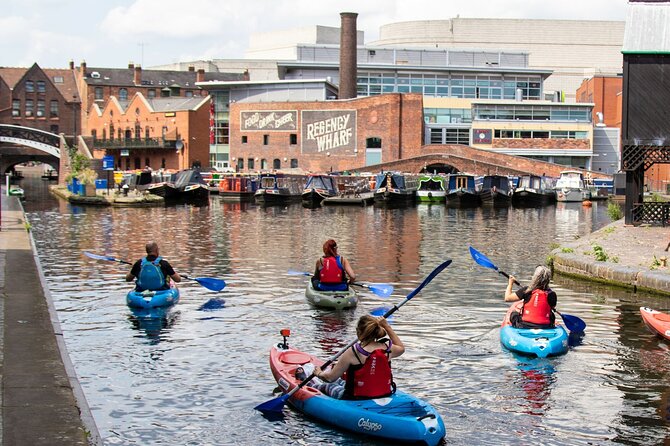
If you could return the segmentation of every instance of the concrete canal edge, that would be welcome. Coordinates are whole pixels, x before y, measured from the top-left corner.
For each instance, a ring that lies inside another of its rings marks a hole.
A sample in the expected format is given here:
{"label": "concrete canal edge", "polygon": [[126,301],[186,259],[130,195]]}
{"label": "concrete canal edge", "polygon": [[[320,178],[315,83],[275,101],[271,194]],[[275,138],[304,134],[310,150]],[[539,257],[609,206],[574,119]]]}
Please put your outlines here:
{"label": "concrete canal edge", "polygon": [[68,201],[72,204],[98,206],[131,207],[141,207],[164,206],[165,202],[164,198],[156,195],[145,193],[136,193],[132,192],[127,196],[125,196],[114,193],[107,195],[105,190],[97,190],[95,196],[83,196],[71,193],[67,188],[60,186],[50,186],[49,190],[53,194]]}
{"label": "concrete canal edge", "polygon": [[670,297],[670,252],[664,251],[670,241],[670,228],[644,226],[636,227],[624,225],[622,219],[573,242],[565,243],[551,251],[549,261],[555,273],[628,288],[635,291],[642,290],[664,295]]}
{"label": "concrete canal edge", "polygon": [[20,201],[14,197],[8,197],[2,200],[2,230],[0,234],[0,267],[2,279],[0,297],[3,316],[1,337],[2,365],[2,443],[8,445],[27,446],[40,445],[67,446],[82,445],[101,446],[103,443],[68,353],[58,318],[37,253],[36,247]]}

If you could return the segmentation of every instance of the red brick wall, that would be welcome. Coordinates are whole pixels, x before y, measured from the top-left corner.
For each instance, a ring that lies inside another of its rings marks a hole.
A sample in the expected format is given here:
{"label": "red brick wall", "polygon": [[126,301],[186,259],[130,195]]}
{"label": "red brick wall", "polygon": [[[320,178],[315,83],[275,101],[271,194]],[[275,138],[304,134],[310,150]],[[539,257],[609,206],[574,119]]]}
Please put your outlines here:
{"label": "red brick wall", "polygon": [[[317,172],[346,170],[365,165],[366,139],[374,137],[382,139],[382,162],[391,161],[417,153],[422,144],[423,126],[423,107],[422,96],[418,94],[386,94],[377,96],[347,100],[307,102],[255,103],[232,103],[230,113],[230,157],[244,160],[244,171],[249,170],[247,162],[248,158],[259,159],[255,162],[254,170],[260,170],[260,159],[266,159],[270,170],[274,159],[281,159],[281,169],[290,168],[290,159],[299,159],[298,167],[306,171]],[[326,153],[302,153],[301,110],[356,110],[356,152],[350,151],[333,150]],[[285,131],[242,131],[240,119],[241,111],[271,111],[274,110],[297,110],[297,130]],[[297,134],[297,144],[290,145],[290,134]],[[268,135],[268,144],[264,145],[264,135]],[[247,142],[242,144],[242,136],[246,136]]]}
{"label": "red brick wall", "polygon": [[527,138],[523,139],[493,139],[492,144],[492,148],[527,148],[550,149],[573,149],[588,150],[590,141],[585,139],[577,139],[543,138]]}
{"label": "red brick wall", "polygon": [[593,111],[593,120],[594,124],[598,123],[597,112],[603,113],[604,117],[604,123],[609,127],[620,127],[618,116],[618,108],[620,108],[622,85],[623,78],[619,77],[598,77],[598,76],[584,80],[576,93],[577,102],[591,102],[595,104]]}

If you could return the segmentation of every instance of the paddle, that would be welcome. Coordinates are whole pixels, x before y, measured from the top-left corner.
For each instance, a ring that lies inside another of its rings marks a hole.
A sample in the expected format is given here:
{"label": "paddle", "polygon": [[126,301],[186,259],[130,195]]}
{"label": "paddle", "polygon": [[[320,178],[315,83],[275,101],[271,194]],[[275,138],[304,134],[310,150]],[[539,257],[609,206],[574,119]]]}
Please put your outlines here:
{"label": "paddle", "polygon": [[[215,291],[221,291],[226,285],[225,281],[220,279],[212,278],[208,278],[202,277],[192,278],[184,274],[180,274],[181,277],[188,280],[192,280],[197,282],[204,287],[210,290]],[[132,263],[125,260],[119,259],[111,256],[94,254],[90,252],[84,251],[84,254],[89,257],[97,260],[110,261],[116,262],[121,264],[125,264],[132,265]]]}
{"label": "paddle", "polygon": [[[384,283],[380,283],[366,284],[355,282],[349,284],[368,289],[376,295],[380,297],[388,297],[393,293],[394,289],[392,285]],[[297,271],[293,270],[289,270],[287,274],[292,275],[312,276],[312,274],[308,272]]]}
{"label": "paddle", "polygon": [[[579,317],[567,314],[563,314],[555,310],[554,311],[560,315],[569,331],[582,332],[586,329],[586,323],[581,319]],[[509,279],[510,275],[505,272],[500,270],[483,254],[472,247],[469,247],[470,253],[474,261],[480,265],[496,271],[500,274]],[[514,280],[514,283],[519,286],[522,286],[518,281]]]}
{"label": "paddle", "polygon": [[[293,394],[306,385],[309,381],[316,376],[313,372],[289,392],[285,394],[256,406],[255,409],[265,413],[281,412],[286,402]],[[395,305],[382,316],[387,319],[401,307],[414,297],[431,281],[443,270],[453,262],[449,259],[442,263],[431,272],[418,287],[411,292],[400,304]],[[320,368],[325,369],[358,341],[358,339],[355,339],[333,356],[328,359]]]}

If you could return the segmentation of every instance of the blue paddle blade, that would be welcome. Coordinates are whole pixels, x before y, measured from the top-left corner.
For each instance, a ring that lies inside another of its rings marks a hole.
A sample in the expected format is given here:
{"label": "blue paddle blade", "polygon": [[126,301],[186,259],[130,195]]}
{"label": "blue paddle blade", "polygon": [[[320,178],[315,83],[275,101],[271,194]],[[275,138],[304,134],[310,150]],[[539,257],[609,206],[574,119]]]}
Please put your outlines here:
{"label": "blue paddle blade", "polygon": [[560,313],[564,323],[570,332],[584,332],[586,327],[586,323],[581,319],[579,317],[563,313]]}
{"label": "blue paddle blade", "polygon": [[389,284],[379,283],[372,284],[368,284],[367,287],[369,289],[376,295],[382,297],[388,297],[392,294],[394,290],[393,286]]}
{"label": "blue paddle blade", "polygon": [[[392,307],[382,306],[381,307],[377,307],[373,309],[368,313],[371,315],[377,317],[383,317],[391,308]],[[390,322],[392,318],[392,316],[391,316],[386,319]]]}
{"label": "blue paddle blade", "polygon": [[311,276],[311,273],[307,272],[293,270],[289,270],[287,274],[290,275],[298,275],[307,276]]}
{"label": "blue paddle blade", "polygon": [[206,288],[213,291],[220,291],[224,289],[226,285],[225,281],[220,279],[212,278],[207,278],[200,277],[191,279],[197,281],[201,285]]}
{"label": "blue paddle blade", "polygon": [[268,401],[261,404],[255,407],[254,409],[259,411],[268,413],[273,412],[281,412],[285,404],[288,399],[288,395],[286,394]]}
{"label": "blue paddle blade", "polygon": [[475,249],[473,247],[469,247],[470,253],[474,261],[480,265],[491,269],[498,270],[498,268],[483,254],[479,252]]}

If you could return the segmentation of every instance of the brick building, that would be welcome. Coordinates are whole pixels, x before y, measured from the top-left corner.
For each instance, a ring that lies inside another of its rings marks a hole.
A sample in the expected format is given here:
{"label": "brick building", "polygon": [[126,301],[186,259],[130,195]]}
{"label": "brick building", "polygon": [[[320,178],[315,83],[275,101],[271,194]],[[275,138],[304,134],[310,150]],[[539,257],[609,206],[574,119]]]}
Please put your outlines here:
{"label": "brick building", "polygon": [[355,99],[323,101],[283,102],[235,102],[230,104],[230,154],[232,163],[238,171],[250,171],[276,169],[296,169],[313,172],[339,171],[401,159],[419,155],[422,144],[423,114],[422,94],[400,94],[396,93]]}
{"label": "brick building", "polygon": [[623,80],[622,76],[609,76],[597,75],[584,80],[576,92],[576,98],[578,103],[593,103],[593,123],[599,123],[598,113],[602,113],[603,117],[603,123],[608,127],[621,127],[621,96]]}
{"label": "brick building", "polygon": [[79,131],[81,122],[77,119],[80,109],[80,100],[72,70],[62,69],[44,69],[35,63],[29,68],[20,68],[4,67],[0,68],[0,123],[28,127],[57,134],[62,133],[69,135],[75,134]]}
{"label": "brick building", "polygon": [[192,167],[195,162],[204,166],[208,165],[209,151],[210,96],[171,97],[148,99],[140,92],[136,92],[128,101],[120,101],[114,96],[109,97],[104,106],[96,102],[92,104],[86,124],[92,140],[92,153],[95,158],[101,158],[106,155],[114,155],[116,168],[126,170],[145,168],[179,170]]}

